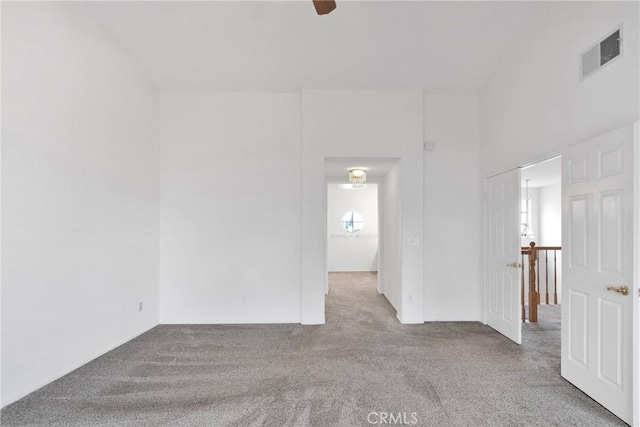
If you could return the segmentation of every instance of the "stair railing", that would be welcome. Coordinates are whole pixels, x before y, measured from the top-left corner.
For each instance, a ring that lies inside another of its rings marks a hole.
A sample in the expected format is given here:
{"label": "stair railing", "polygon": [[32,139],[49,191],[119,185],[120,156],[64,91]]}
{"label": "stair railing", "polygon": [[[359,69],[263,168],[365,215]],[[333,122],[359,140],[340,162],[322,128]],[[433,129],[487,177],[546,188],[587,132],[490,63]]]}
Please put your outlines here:
{"label": "stair railing", "polygon": [[[528,278],[528,290],[529,322],[538,322],[538,306],[541,302],[540,295],[541,278],[540,273],[541,256],[544,256],[544,298],[545,304],[550,304],[550,285],[549,252],[552,252],[553,262],[552,292],[553,298],[553,304],[558,304],[558,291],[557,287],[558,283],[557,268],[557,255],[561,250],[561,246],[536,246],[535,242],[531,242],[529,247],[521,247],[522,268],[521,275],[521,312],[522,320],[526,322],[525,295],[525,288],[526,282],[525,278]],[[528,273],[525,277],[525,268],[527,269]]]}

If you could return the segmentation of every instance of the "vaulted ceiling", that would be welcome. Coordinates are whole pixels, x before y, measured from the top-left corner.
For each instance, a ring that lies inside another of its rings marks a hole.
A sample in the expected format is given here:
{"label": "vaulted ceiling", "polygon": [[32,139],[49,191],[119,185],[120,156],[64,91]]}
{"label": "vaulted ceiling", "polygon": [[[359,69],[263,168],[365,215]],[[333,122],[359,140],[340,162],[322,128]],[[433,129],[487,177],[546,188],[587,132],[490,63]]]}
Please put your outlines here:
{"label": "vaulted ceiling", "polygon": [[297,1],[127,2],[88,2],[88,6],[162,91],[296,91],[302,89],[421,89],[434,93],[478,93],[531,14],[541,7],[533,2],[502,2],[338,1],[338,8],[329,15],[318,16],[309,1]]}

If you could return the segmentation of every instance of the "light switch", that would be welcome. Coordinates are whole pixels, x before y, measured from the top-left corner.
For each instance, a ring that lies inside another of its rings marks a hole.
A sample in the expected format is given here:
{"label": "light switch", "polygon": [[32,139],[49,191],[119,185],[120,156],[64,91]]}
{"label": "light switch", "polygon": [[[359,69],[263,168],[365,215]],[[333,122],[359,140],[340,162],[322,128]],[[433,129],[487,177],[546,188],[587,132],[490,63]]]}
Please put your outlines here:
{"label": "light switch", "polygon": [[411,246],[419,246],[419,238],[415,237],[413,238],[409,238],[408,241],[408,245]]}

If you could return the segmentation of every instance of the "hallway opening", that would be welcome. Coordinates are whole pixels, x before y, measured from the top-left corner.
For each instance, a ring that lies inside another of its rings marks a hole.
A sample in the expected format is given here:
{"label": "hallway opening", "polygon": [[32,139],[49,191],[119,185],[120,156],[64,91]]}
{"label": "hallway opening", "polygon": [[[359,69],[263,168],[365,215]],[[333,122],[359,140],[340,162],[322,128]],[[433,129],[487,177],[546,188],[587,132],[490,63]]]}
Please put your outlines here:
{"label": "hallway opening", "polygon": [[[521,192],[520,234],[522,250],[521,255],[522,270],[521,279],[522,301],[522,345],[546,353],[549,364],[547,368],[559,376],[561,372],[561,335],[562,233],[561,227],[562,217],[562,202],[561,198],[562,172],[561,155],[550,159],[535,163],[522,169],[521,176],[522,187]],[[536,301],[532,306],[531,289],[533,289]]]}
{"label": "hallway opening", "polygon": [[[402,266],[401,226],[400,173],[399,159],[391,158],[325,158],[325,171],[326,192],[325,201],[325,295],[332,293],[330,273],[344,273],[363,272],[375,279],[377,293],[382,295],[391,305],[399,318],[403,293],[401,276]],[[362,181],[354,181],[350,175],[353,170],[363,171],[364,177]],[[325,316],[328,307],[325,303]]]}
{"label": "hallway opening", "polygon": [[326,316],[327,324],[337,323],[351,323],[355,322],[380,323],[392,322],[397,324],[396,314],[394,309],[385,297],[377,292],[378,272],[329,272],[328,277],[330,290],[326,299]]}
{"label": "hallway opening", "polygon": [[[562,170],[561,157],[559,156],[523,167],[521,174],[521,205],[520,214],[521,264],[522,318],[523,322],[537,322],[544,315],[554,316],[553,312],[558,311],[557,319],[560,320],[559,314],[562,290],[562,215],[561,182]],[[541,308],[551,305],[556,307]]]}
{"label": "hallway opening", "polygon": [[378,185],[374,183],[365,184],[355,189],[351,184],[335,183],[328,183],[327,188],[327,272],[368,272],[377,274],[378,270],[379,227],[378,222]]}

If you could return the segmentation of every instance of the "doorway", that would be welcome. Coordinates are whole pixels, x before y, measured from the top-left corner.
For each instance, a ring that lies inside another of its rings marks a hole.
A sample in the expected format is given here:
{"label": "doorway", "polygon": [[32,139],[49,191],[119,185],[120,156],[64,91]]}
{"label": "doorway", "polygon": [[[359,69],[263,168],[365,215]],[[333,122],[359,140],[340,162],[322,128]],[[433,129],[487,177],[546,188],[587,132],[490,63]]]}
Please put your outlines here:
{"label": "doorway", "polygon": [[[399,159],[389,158],[325,158],[325,183],[326,193],[325,202],[325,296],[331,292],[331,279],[339,280],[338,275],[362,276],[362,281],[375,284],[371,290],[371,298],[385,298],[399,318],[402,291],[401,270],[401,204],[399,186]],[[364,181],[350,181],[350,172],[354,170],[363,171]]]}
{"label": "doorway", "polygon": [[[342,291],[340,295],[343,301],[351,300],[375,295],[378,282],[378,249],[379,245],[378,234],[378,187],[377,183],[357,184],[332,182],[327,184],[327,210],[326,214],[327,246],[327,286],[325,292],[328,297],[338,297],[335,292]],[[344,317],[328,315],[331,305],[327,302],[324,307],[327,321]],[[359,292],[347,292],[358,289]]]}
{"label": "doorway", "polygon": [[[619,128],[566,148],[562,152],[561,207],[562,245],[565,261],[561,276],[560,368],[563,377],[627,423],[632,425],[632,413],[639,410],[632,397],[638,394],[637,369],[638,363],[633,361],[633,351],[637,349],[638,329],[633,320],[638,308],[632,292],[636,290],[638,241],[637,237],[638,213],[637,185],[638,181],[638,125]],[[519,235],[515,235],[513,226],[522,215],[521,170],[519,168],[487,178],[486,215],[485,231],[487,244],[485,294],[485,316],[488,325],[520,344],[522,319],[513,315],[519,297],[524,305],[523,293],[512,276],[520,263],[506,260],[519,251],[523,234],[530,238],[525,226],[534,225],[529,218],[521,222]],[[529,284],[530,309],[538,306],[539,288]]]}
{"label": "doorway", "polygon": [[538,323],[538,311],[545,312],[547,320],[556,319],[555,329],[560,330],[560,323],[562,234],[561,230],[562,214],[561,186],[562,168],[561,156],[557,156],[522,168],[518,168],[487,178],[485,208],[486,262],[485,313],[486,323],[518,344],[522,344],[523,323]]}
{"label": "doorway", "polygon": [[[521,243],[522,339],[523,347],[536,350],[545,349],[541,354],[545,362],[544,369],[549,369],[553,375],[559,375],[562,338],[561,330],[562,322],[561,310],[562,264],[562,200],[561,196],[562,174],[562,159],[558,156],[523,168],[521,172],[520,234]],[[531,287],[535,296],[535,307],[532,306]]]}
{"label": "doorway", "polygon": [[378,221],[378,185],[374,183],[363,184],[356,186],[346,183],[327,183],[327,269],[329,273],[340,272],[359,272],[378,273],[378,249],[379,245],[378,236],[379,232]]}
{"label": "doorway", "polygon": [[521,286],[523,303],[521,310],[523,323],[535,323],[544,320],[549,328],[560,330],[560,313],[562,278],[562,227],[562,205],[561,192],[562,166],[561,155],[523,168],[521,172],[520,232],[521,242]]}

